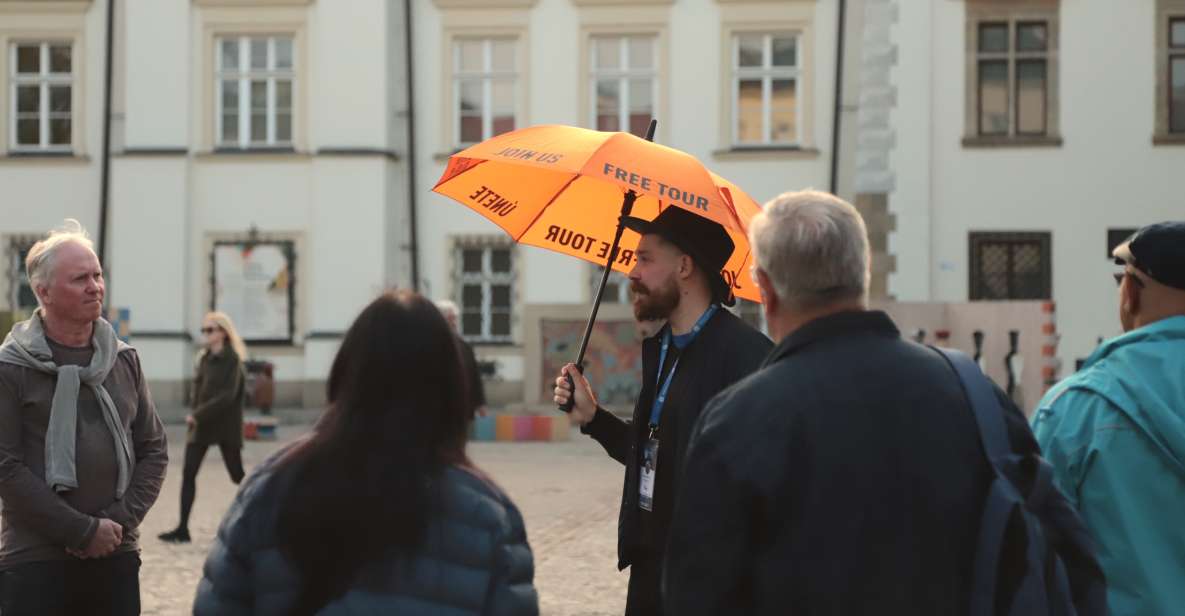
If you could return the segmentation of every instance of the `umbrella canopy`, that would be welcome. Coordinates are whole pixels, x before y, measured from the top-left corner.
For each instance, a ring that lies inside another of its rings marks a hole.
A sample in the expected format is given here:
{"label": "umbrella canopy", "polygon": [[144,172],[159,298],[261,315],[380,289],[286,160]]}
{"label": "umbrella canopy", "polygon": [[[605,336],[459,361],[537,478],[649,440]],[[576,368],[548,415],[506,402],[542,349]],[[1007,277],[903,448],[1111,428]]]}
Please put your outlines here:
{"label": "umbrella canopy", "polygon": [[[453,155],[434,191],[456,200],[491,220],[517,241],[604,265],[609,257],[618,226],[623,196],[631,190],[636,196],[631,215],[649,220],[668,207],[683,208],[723,225],[737,248],[721,273],[737,297],[760,302],[759,292],[747,273],[752,258],[746,233],[749,221],[761,208],[737,186],[713,173],[689,154],[624,133],[601,132],[575,127],[550,125],[532,127],[497,136]],[[624,229],[613,268],[623,273],[632,270],[639,234]]]}

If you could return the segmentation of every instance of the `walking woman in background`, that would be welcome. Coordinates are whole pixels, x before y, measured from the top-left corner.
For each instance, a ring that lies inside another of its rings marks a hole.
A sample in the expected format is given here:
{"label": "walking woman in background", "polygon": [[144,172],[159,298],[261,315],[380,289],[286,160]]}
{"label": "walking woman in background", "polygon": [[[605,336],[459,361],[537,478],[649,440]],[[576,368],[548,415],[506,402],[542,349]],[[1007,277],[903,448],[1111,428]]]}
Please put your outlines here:
{"label": "walking woman in background", "polygon": [[188,427],[181,493],[181,515],[178,527],[159,536],[162,541],[181,543],[190,542],[188,522],[196,493],[196,477],[208,449],[212,445],[218,445],[232,482],[238,484],[244,476],[241,455],[243,444],[243,414],[245,375],[243,364],[247,351],[230,318],[222,312],[211,312],[205,316],[201,332],[204,338],[204,347],[198,359],[193,396],[193,413],[186,417]]}
{"label": "walking woman in background", "polygon": [[355,613],[537,615],[532,558],[521,515],[510,499],[471,463],[464,452],[474,404],[463,371],[463,360],[456,338],[436,306],[416,293],[402,291],[384,294],[365,308],[346,334],[332,366],[328,383],[329,408],[309,435],[280,450],[249,477],[226,514],[204,567],[194,607],[195,615],[295,615]]}

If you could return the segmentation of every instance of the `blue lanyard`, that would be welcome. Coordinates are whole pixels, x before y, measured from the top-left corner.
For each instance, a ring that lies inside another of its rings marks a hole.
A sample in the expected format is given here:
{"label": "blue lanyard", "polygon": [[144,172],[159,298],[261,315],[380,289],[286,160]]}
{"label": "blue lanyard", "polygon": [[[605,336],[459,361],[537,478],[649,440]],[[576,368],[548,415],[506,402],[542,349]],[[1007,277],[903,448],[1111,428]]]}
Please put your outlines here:
{"label": "blue lanyard", "polygon": [[[658,390],[653,403],[650,417],[649,426],[652,432],[657,428],[668,392],[680,359],[676,358],[664,382],[661,381],[661,372],[672,341],[672,335],[669,323],[666,327],[659,358],[656,379],[656,386]],[[692,328],[688,335],[688,345],[694,339],[716,312],[719,308],[719,304],[712,304],[701,316]]]}

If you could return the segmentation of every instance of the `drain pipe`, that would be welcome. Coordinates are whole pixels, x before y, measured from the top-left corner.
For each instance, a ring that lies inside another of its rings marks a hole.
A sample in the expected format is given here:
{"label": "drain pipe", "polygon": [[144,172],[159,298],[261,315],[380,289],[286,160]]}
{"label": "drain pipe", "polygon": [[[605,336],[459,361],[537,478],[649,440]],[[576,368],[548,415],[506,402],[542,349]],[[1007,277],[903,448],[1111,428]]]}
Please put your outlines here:
{"label": "drain pipe", "polygon": [[838,0],[837,40],[833,123],[831,151],[830,190],[831,194],[836,194],[838,190],[840,142],[841,131],[844,61],[846,9],[846,0]]}
{"label": "drain pipe", "polygon": [[410,256],[411,283],[413,291],[418,291],[420,285],[418,243],[417,210],[417,184],[416,169],[417,153],[415,135],[415,103],[414,94],[415,90],[412,29],[412,0],[404,0],[405,18],[405,49],[407,105],[406,111],[407,127],[407,159]]}
{"label": "drain pipe", "polygon": [[106,275],[110,279],[110,265],[106,258],[110,181],[110,144],[112,104],[114,19],[116,0],[107,0],[105,90],[104,96],[101,165],[98,241],[98,256]]}

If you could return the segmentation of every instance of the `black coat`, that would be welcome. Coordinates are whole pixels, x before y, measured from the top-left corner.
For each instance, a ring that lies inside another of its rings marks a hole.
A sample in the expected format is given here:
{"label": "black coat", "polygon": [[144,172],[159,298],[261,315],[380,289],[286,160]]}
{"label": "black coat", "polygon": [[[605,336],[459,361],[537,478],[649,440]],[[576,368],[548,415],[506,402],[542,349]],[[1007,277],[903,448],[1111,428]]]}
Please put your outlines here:
{"label": "black coat", "polygon": [[640,457],[642,445],[648,437],[648,423],[654,397],[662,335],[665,329],[642,342],[643,384],[630,422],[623,421],[599,408],[595,418],[581,430],[596,439],[614,459],[625,465],[626,469],[619,520],[618,556],[620,570],[629,566],[637,549],[645,544],[661,555],[679,487],[678,480],[692,430],[706,403],[718,393],[756,370],[773,345],[769,339],[728,311],[721,308],[711,319],[692,343],[680,353],[678,368],[671,383],[660,424],[662,432],[655,486],[652,537],[641,537],[638,502]]}
{"label": "black coat", "polygon": [[243,417],[245,389],[245,373],[243,363],[231,346],[227,343],[219,353],[205,352],[200,358],[194,381],[194,393],[193,416],[196,422],[187,435],[187,443],[198,445],[222,444],[227,446],[242,447],[243,439]]}
{"label": "black coat", "polygon": [[[693,437],[685,469],[687,476],[673,522],[665,566],[664,605],[668,614],[915,614],[954,615],[967,613],[973,553],[990,472],[964,392],[949,365],[933,350],[903,339],[888,316],[880,312],[847,312],[812,321],[789,336],[774,351],[763,369],[711,401]],[[1004,407],[1011,446],[1020,455],[1040,454],[1023,414],[997,390]]]}

